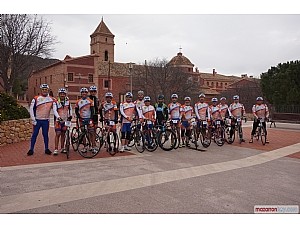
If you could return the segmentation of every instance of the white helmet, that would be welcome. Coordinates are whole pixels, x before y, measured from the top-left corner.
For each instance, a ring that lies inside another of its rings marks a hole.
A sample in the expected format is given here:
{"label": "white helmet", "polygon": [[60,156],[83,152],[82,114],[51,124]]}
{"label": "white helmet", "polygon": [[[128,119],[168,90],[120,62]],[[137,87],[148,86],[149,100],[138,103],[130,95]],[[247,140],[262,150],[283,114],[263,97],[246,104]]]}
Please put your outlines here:
{"label": "white helmet", "polygon": [[178,98],[178,95],[177,94],[173,94],[172,93],[171,98]]}
{"label": "white helmet", "polygon": [[125,97],[131,97],[132,99],[133,95],[131,92],[127,92],[125,95]]}
{"label": "white helmet", "polygon": [[111,92],[107,92],[105,95],[105,97],[111,97],[112,99],[113,95]]}
{"label": "white helmet", "polygon": [[212,100],[210,101],[214,102],[218,102],[218,99],[216,98],[212,98]]}
{"label": "white helmet", "polygon": [[84,92],[88,93],[88,89],[84,87],[80,89],[80,93]]}
{"label": "white helmet", "polygon": [[185,96],[184,101],[191,101],[191,97],[186,97]]}
{"label": "white helmet", "polygon": [[206,94],[202,93],[199,95],[199,99],[200,97],[204,97],[205,99],[205,95]]}
{"label": "white helmet", "polygon": [[145,96],[144,98],[144,102],[151,101],[151,100],[150,96]]}
{"label": "white helmet", "polygon": [[49,88],[48,84],[41,84],[40,87],[40,89],[49,89]]}
{"label": "white helmet", "polygon": [[95,85],[91,85],[93,86],[90,86],[89,91],[97,91],[97,87]]}
{"label": "white helmet", "polygon": [[256,101],[263,101],[263,98],[262,97],[258,97],[257,96]]}
{"label": "white helmet", "polygon": [[236,94],[234,97],[233,95],[233,100],[238,100],[239,98],[238,94],[237,96]]}
{"label": "white helmet", "polygon": [[144,95],[144,91],[141,90],[137,92],[137,94],[141,94]]}
{"label": "white helmet", "polygon": [[226,100],[226,97],[222,97],[221,96],[220,101],[222,100]]}
{"label": "white helmet", "polygon": [[67,92],[65,88],[60,88],[58,91],[58,93],[65,93],[66,95]]}

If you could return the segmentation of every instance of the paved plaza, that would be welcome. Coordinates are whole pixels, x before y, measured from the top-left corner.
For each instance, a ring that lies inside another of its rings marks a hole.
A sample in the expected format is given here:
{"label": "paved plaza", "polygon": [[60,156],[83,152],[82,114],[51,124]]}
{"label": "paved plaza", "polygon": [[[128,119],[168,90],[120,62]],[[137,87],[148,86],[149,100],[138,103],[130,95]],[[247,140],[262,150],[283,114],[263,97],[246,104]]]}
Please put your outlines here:
{"label": "paved plaza", "polygon": [[[0,213],[122,213],[254,213],[254,205],[300,205],[300,129],[299,125],[277,123],[277,128],[268,128],[270,144],[263,146],[260,142],[248,143],[250,138],[251,122],[247,122],[244,127],[246,143],[241,144],[235,143],[218,147],[213,141],[209,148],[202,151],[186,148],[182,148],[167,152],[159,149],[154,152],[139,153],[134,150],[111,157],[108,153],[103,150],[93,159],[84,159],[72,150],[68,160],[63,153],[56,156],[45,155],[43,151],[43,138],[39,135],[34,156],[26,156],[29,146],[29,142],[23,142],[0,147],[0,176],[1,180],[0,193]],[[54,129],[50,128],[50,149],[54,151]]]}

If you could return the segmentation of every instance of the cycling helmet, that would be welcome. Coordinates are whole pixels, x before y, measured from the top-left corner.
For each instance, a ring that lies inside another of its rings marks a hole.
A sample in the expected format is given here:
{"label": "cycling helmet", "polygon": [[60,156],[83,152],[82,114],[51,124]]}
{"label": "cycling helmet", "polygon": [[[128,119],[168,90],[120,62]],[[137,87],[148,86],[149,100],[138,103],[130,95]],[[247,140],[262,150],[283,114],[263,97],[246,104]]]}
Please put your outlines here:
{"label": "cycling helmet", "polygon": [[66,95],[67,92],[65,88],[60,88],[58,91],[58,93],[65,93]]}
{"label": "cycling helmet", "polygon": [[262,97],[258,97],[257,96],[256,101],[263,101],[263,98]]}
{"label": "cycling helmet", "polygon": [[164,95],[158,95],[158,99],[164,99]]}
{"label": "cycling helmet", "polygon": [[238,100],[239,98],[238,94],[237,96],[236,94],[234,97],[233,95],[233,100]]}
{"label": "cycling helmet", "polygon": [[151,98],[149,96],[145,96],[147,97],[144,97],[144,102],[151,101]]}
{"label": "cycling helmet", "polygon": [[90,86],[89,91],[97,91],[97,87],[94,85],[92,86]]}
{"label": "cycling helmet", "polygon": [[84,92],[88,93],[88,89],[84,87],[80,89],[80,93]]}
{"label": "cycling helmet", "polygon": [[138,96],[140,94],[144,95],[144,91],[141,90],[137,92]]}
{"label": "cycling helmet", "polygon": [[185,96],[184,101],[191,101],[191,98],[190,97],[186,97]]}
{"label": "cycling helmet", "polygon": [[178,95],[177,94],[173,94],[172,93],[171,98],[178,98]]}
{"label": "cycling helmet", "polygon": [[105,95],[105,97],[111,97],[112,99],[113,95],[111,92],[107,92]]}
{"label": "cycling helmet", "polygon": [[198,96],[200,97],[198,98],[203,97],[205,98],[205,94],[202,93]]}
{"label": "cycling helmet", "polygon": [[133,96],[131,92],[127,92],[125,95],[125,97],[131,97],[132,99]]}
{"label": "cycling helmet", "polygon": [[49,88],[48,84],[41,84],[40,87],[40,89],[49,89]]}
{"label": "cycling helmet", "polygon": [[218,99],[216,98],[212,98],[212,100],[210,101],[214,102],[218,102]]}
{"label": "cycling helmet", "polygon": [[221,96],[220,101],[222,100],[226,100],[226,97],[222,97]]}

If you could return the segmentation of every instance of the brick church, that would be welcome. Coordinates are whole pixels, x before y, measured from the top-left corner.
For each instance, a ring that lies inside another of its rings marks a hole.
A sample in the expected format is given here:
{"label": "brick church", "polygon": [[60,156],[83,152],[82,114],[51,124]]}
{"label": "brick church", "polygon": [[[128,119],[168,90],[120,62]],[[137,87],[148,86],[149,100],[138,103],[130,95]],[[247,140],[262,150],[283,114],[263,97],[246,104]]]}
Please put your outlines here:
{"label": "brick church", "polygon": [[[115,101],[119,102],[124,100],[124,94],[128,91],[136,91],[135,85],[131,84],[132,76],[132,69],[137,68],[144,69],[143,65],[115,62],[114,55],[114,36],[102,19],[96,30],[90,36],[90,54],[88,55],[77,57],[66,55],[64,59],[32,73],[28,80],[28,98],[31,99],[40,92],[39,86],[43,83],[47,83],[53,92],[53,96],[57,96],[57,92],[59,88],[64,87],[68,89],[68,96],[73,104],[77,100],[80,94],[79,92],[81,87],[85,87],[89,88],[92,84],[98,86],[98,97],[102,100],[107,91],[113,92]],[[178,67],[192,76],[197,79],[199,91],[205,93],[208,99],[212,97],[217,96],[223,91],[230,87],[231,84],[235,83],[242,78],[234,76],[227,76],[219,74],[214,70],[210,73],[206,73],[200,72],[188,58],[183,55],[181,51],[168,62],[168,65]]]}

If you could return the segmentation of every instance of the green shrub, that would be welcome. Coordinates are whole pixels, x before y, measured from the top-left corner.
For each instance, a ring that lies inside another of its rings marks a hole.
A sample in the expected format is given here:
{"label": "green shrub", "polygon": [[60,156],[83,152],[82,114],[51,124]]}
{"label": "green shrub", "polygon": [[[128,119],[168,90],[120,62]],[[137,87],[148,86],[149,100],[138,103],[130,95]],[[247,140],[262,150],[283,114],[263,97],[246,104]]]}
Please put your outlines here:
{"label": "green shrub", "polygon": [[28,118],[31,116],[30,115],[27,109],[24,107],[18,104],[15,98],[5,93],[0,93],[0,122],[8,120],[14,120],[19,119]]}

